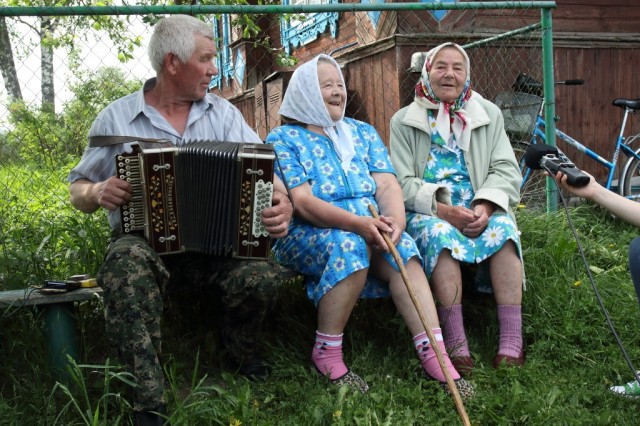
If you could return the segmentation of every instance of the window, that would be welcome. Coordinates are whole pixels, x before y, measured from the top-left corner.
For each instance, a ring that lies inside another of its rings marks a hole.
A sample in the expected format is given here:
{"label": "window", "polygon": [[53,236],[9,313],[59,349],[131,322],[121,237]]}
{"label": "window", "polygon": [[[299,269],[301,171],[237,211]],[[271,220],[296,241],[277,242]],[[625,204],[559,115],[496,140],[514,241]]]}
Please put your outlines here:
{"label": "window", "polygon": [[236,57],[234,69],[234,77],[240,87],[242,87],[244,80],[246,65],[246,61],[243,54],[242,50],[238,49],[236,52]]}
{"label": "window", "polygon": [[[377,26],[378,22],[380,18],[381,12],[379,11],[367,11],[367,14],[373,25],[374,30]],[[383,3],[386,1],[384,0],[361,0],[361,3],[365,3],[367,4],[372,3],[374,4],[379,3]]]}
{"label": "window", "polygon": [[[337,36],[337,23],[339,16],[339,12],[328,12],[324,13],[313,13],[304,15],[306,19],[298,19],[300,16],[294,16],[288,21],[282,17],[281,22],[281,40],[286,53],[290,53],[291,48],[306,44],[317,39],[320,34],[326,31],[328,26],[333,39]],[[317,4],[337,4],[339,0],[282,0],[282,5]]]}
{"label": "window", "polygon": [[[447,14],[450,11],[444,10],[431,10],[430,13],[436,20],[436,21],[441,22]],[[456,0],[437,0],[438,2],[443,3],[455,3],[458,1]],[[425,3],[434,3],[437,1],[435,0],[420,0],[420,2]]]}
{"label": "window", "polygon": [[[232,52],[230,45],[238,36],[237,31],[232,31],[231,25],[232,15],[225,14],[219,19],[214,17],[212,22],[216,47],[218,54],[216,61],[216,66],[218,70],[218,75],[212,78],[209,87],[210,89],[214,87],[221,89],[223,79],[225,79],[227,86],[230,84],[230,79],[234,77],[234,65]],[[219,36],[222,32],[222,37]]]}
{"label": "window", "polygon": [[[447,15],[448,11],[444,10],[430,10],[429,12],[439,23]],[[368,11],[367,13],[372,23],[374,28],[376,28],[379,20],[381,12],[379,11]],[[385,0],[361,0],[361,3],[374,3],[372,4],[381,3],[385,3]],[[441,3],[454,3],[458,0],[438,0]],[[437,1],[435,0],[420,0],[420,2],[425,3],[433,3]]]}

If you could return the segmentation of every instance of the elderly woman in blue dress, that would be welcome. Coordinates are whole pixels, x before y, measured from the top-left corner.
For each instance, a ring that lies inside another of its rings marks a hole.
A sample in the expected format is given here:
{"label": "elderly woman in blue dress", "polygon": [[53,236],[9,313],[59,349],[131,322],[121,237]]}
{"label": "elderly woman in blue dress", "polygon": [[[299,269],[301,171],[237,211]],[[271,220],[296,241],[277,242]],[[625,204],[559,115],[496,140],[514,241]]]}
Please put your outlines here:
{"label": "elderly woman in blue dress", "polygon": [[[305,275],[308,297],[317,305],[318,319],[316,337],[311,356],[313,364],[320,374],[335,384],[348,384],[365,393],[369,386],[345,365],[343,358],[343,332],[358,298],[391,295],[411,334],[425,373],[430,378],[438,380],[446,389],[446,380],[427,335],[397,267],[381,234],[386,231],[397,248],[416,289],[417,296],[427,311],[426,317],[445,359],[447,367],[462,396],[470,396],[473,390],[470,384],[461,379],[446,354],[431,292],[420,262],[415,242],[405,233],[405,214],[401,193],[387,151],[375,129],[368,124],[344,117],[346,102],[346,87],[338,64],[328,55],[320,55],[301,66],[292,75],[279,112],[287,124],[274,129],[266,140],[273,144],[281,166],[281,177],[289,185],[296,212],[287,236],[276,241],[273,252],[277,261]],[[371,203],[380,213],[379,219],[372,218],[368,208]]]}
{"label": "elderly woman in blue dress", "polygon": [[463,48],[453,43],[445,43],[428,52],[420,79],[416,86],[414,102],[396,113],[392,119],[390,144],[391,158],[402,188],[407,216],[407,231],[416,241],[422,256],[424,269],[432,287],[445,340],[454,364],[462,374],[471,371],[475,362],[470,353],[464,328],[462,310],[462,278],[461,265],[476,265],[475,290],[494,293],[500,329],[498,349],[492,364],[523,365],[525,360],[522,335],[521,304],[524,276],[519,236],[512,208],[519,200],[520,172],[503,124],[503,119],[499,108],[471,89],[469,59]]}

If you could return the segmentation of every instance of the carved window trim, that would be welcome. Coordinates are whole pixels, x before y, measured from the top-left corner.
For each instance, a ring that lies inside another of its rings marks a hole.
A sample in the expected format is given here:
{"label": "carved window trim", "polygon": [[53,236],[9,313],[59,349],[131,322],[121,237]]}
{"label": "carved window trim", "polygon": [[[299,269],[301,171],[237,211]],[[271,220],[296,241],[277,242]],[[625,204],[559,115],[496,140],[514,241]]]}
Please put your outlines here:
{"label": "carved window trim", "polygon": [[[449,12],[448,10],[430,10],[429,12],[432,16],[437,22],[441,22]],[[442,3],[456,3],[459,1],[457,0],[420,0],[420,2],[425,3],[434,3],[438,1]]]}
{"label": "carved window trim", "polygon": [[[375,30],[380,19],[381,11],[366,11],[367,14],[372,23]],[[441,22],[447,14],[449,12],[446,10],[430,10],[429,12],[432,16],[437,22]],[[457,3],[458,0],[419,0],[420,2],[425,3],[433,3],[437,1],[444,3]],[[363,3],[369,4],[370,3],[385,3],[386,0],[359,0]]]}
{"label": "carved window trim", "polygon": [[[329,26],[330,33],[333,38],[337,37],[339,12],[327,12],[325,13],[317,13],[307,14],[305,20],[295,22],[287,21],[284,17],[280,19],[281,31],[281,41],[286,53],[289,54],[291,49],[308,43],[317,39]],[[297,4],[308,4],[310,0],[282,0],[282,5]],[[339,0],[320,0],[319,2],[323,4],[337,4]]]}
{"label": "carved window trim", "polygon": [[[234,34],[231,27],[232,15],[226,14],[221,14],[220,18],[213,17],[212,22],[216,49],[218,54],[215,60],[215,65],[218,70],[218,74],[212,78],[209,88],[215,87],[221,90],[223,78],[226,82],[226,86],[230,86],[230,81],[235,75],[233,55],[230,45],[233,41],[231,36],[236,34]],[[220,35],[220,28],[222,28],[222,38]]]}

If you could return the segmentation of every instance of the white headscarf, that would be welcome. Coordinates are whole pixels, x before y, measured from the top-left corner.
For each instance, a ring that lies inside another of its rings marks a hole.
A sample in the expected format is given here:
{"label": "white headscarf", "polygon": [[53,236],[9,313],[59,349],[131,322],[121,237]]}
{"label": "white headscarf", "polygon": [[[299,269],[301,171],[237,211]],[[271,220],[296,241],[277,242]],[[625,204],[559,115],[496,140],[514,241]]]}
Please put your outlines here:
{"label": "white headscarf", "polygon": [[350,163],[355,154],[354,144],[350,127],[344,120],[344,106],[340,120],[333,121],[327,109],[321,93],[318,75],[318,63],[319,59],[325,59],[336,66],[346,92],[346,87],[342,73],[338,64],[331,56],[320,54],[311,60],[298,67],[294,72],[287,87],[282,104],[279,110],[279,114],[302,123],[322,127],[325,133],[331,140],[340,158],[344,171],[348,170]]}

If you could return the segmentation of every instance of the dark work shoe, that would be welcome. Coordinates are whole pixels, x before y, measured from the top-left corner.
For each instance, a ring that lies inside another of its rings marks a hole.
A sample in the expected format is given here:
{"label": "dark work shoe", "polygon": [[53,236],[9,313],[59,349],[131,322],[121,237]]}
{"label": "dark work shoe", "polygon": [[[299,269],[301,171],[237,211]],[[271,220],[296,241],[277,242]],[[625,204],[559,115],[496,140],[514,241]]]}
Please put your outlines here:
{"label": "dark work shoe", "polygon": [[163,405],[156,408],[147,411],[135,412],[135,426],[168,426],[169,422],[165,419],[164,415],[166,414],[166,406]]}
{"label": "dark work shoe", "polygon": [[244,360],[240,362],[232,360],[228,362],[231,369],[244,376],[251,381],[264,381],[268,378],[272,371],[271,366],[267,364],[265,360],[259,357],[255,357],[248,360]]}
{"label": "dark work shoe", "polygon": [[262,360],[255,360],[250,363],[245,363],[239,368],[238,372],[253,381],[266,381],[272,372],[272,368]]}

